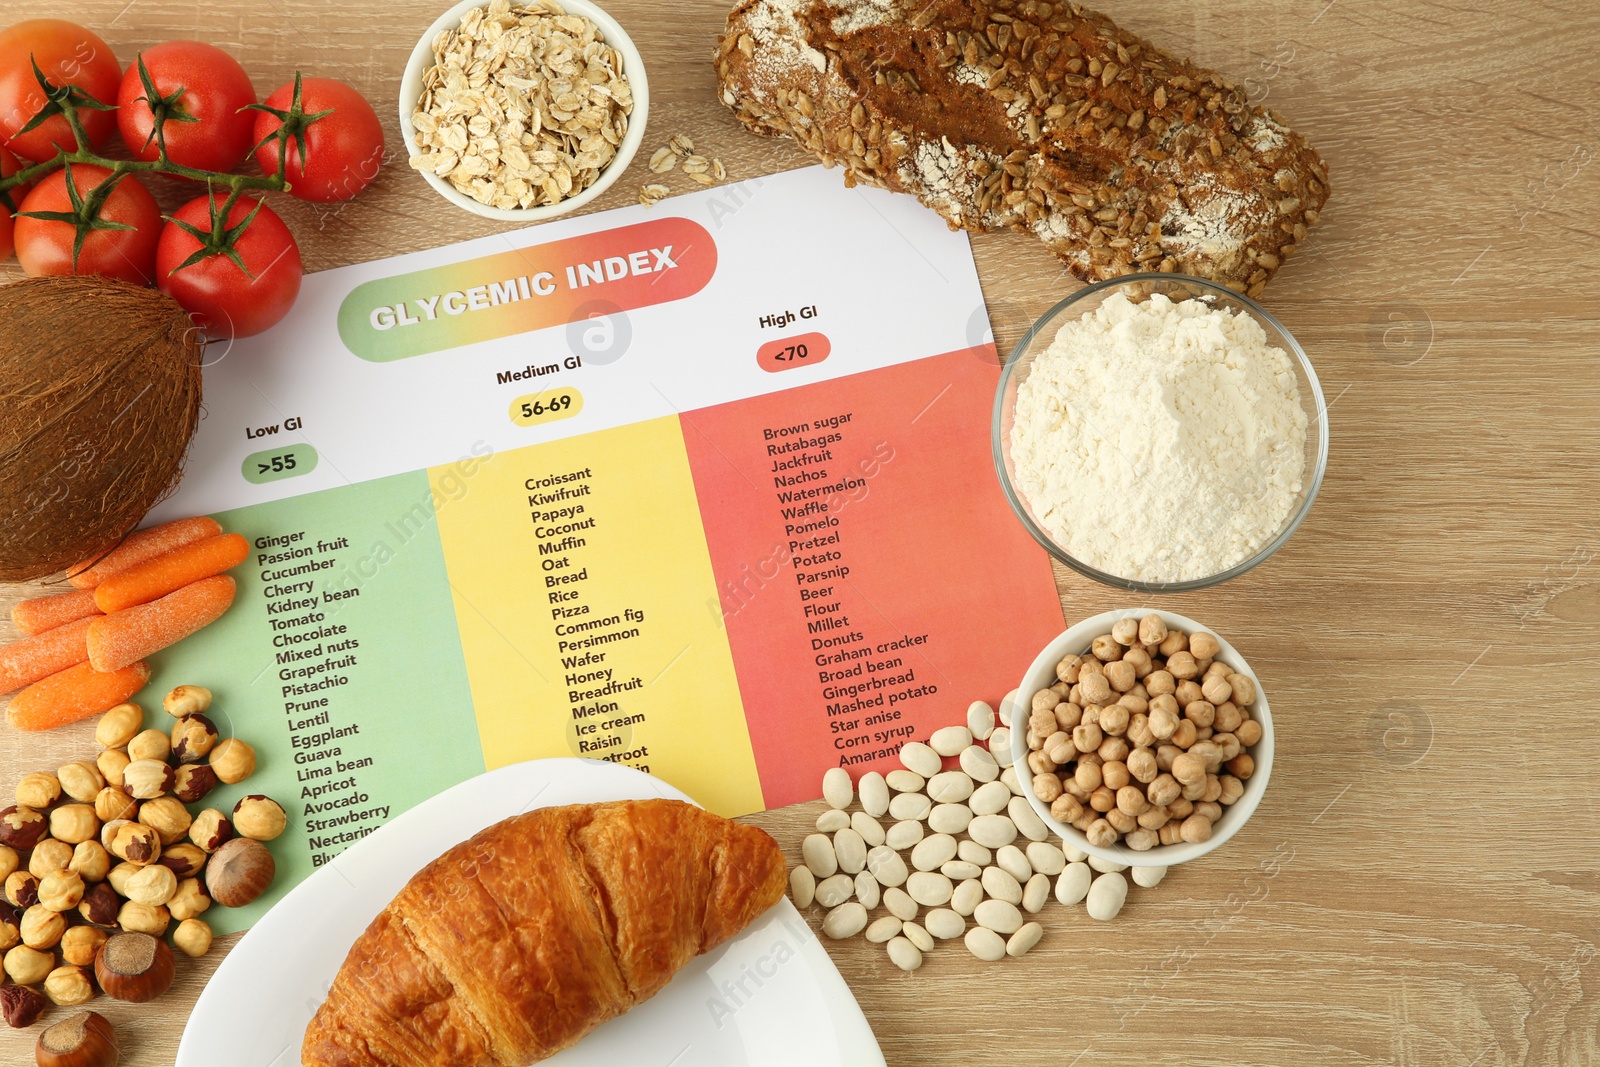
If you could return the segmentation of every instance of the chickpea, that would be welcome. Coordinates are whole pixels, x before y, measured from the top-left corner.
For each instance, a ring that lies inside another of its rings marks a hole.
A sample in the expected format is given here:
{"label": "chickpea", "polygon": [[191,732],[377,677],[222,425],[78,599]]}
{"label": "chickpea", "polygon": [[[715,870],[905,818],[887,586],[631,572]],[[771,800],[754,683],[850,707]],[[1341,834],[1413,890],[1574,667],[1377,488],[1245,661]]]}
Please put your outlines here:
{"label": "chickpea", "polygon": [[1199,815],[1214,823],[1221,817],[1221,806],[1215,802],[1200,802],[1195,805],[1195,814]]}
{"label": "chickpea", "polygon": [[1168,744],[1163,744],[1156,747],[1157,766],[1163,772],[1170,771],[1173,762],[1178,755],[1182,754],[1183,750],[1176,745]]}
{"label": "chickpea", "polygon": [[1130,816],[1136,816],[1148,809],[1150,805],[1143,790],[1139,786],[1125,785],[1116,791],[1117,807]]}
{"label": "chickpea", "polygon": [[1130,848],[1136,851],[1146,851],[1152,848],[1157,844],[1159,839],[1158,834],[1155,830],[1141,828],[1125,835],[1124,843]]}
{"label": "chickpea", "polygon": [[1086,833],[1089,842],[1098,847],[1109,847],[1118,840],[1118,833],[1107,820],[1101,818],[1091,823]]}
{"label": "chickpea", "polygon": [[1170,820],[1169,810],[1164,806],[1150,806],[1136,818],[1142,828],[1158,830]]}
{"label": "chickpea", "polygon": [[1146,695],[1131,690],[1119,697],[1115,703],[1128,709],[1131,715],[1148,713],[1149,699]]}
{"label": "chickpea", "polygon": [[1128,709],[1118,704],[1113,704],[1102,708],[1099,717],[1099,725],[1103,732],[1114,737],[1124,735],[1131,717]]}
{"label": "chickpea", "polygon": [[1092,675],[1098,675],[1103,673],[1104,664],[1099,659],[1092,656],[1086,656],[1080,663],[1078,676],[1076,680],[1080,684],[1086,678]]}
{"label": "chickpea", "polygon": [[[1171,738],[1178,727],[1179,721],[1176,711],[1152,701],[1151,709],[1148,716],[1148,727],[1151,734],[1156,740],[1166,740]],[[1157,698],[1158,702],[1163,698]]]}
{"label": "chickpea", "polygon": [[1261,740],[1263,731],[1260,723],[1254,720],[1245,720],[1233,731],[1241,744],[1247,747],[1253,746]]}
{"label": "chickpea", "polygon": [[1115,808],[1115,793],[1103,785],[1090,792],[1089,806],[1094,810],[1103,814]]}
{"label": "chickpea", "polygon": [[1125,652],[1122,661],[1130,664],[1134,667],[1136,679],[1143,679],[1153,671],[1153,661],[1150,655],[1141,647],[1134,647]]}
{"label": "chickpea", "polygon": [[1249,677],[1239,674],[1231,674],[1227,677],[1227,681],[1230,686],[1233,701],[1242,707],[1249,707],[1255,703],[1257,694],[1255,682]]}
{"label": "chickpea", "polygon": [[1126,617],[1117,620],[1112,626],[1111,635],[1120,645],[1131,646],[1138,640],[1139,632],[1139,621],[1131,617]]}
{"label": "chickpea", "polygon": [[1082,657],[1075,655],[1069,655],[1062,658],[1056,666],[1056,676],[1060,682],[1069,683],[1076,681]]}
{"label": "chickpea", "polygon": [[1103,734],[1099,724],[1091,722],[1083,722],[1073,730],[1073,743],[1080,752],[1091,752],[1097,748],[1103,739]]}
{"label": "chickpea", "polygon": [[1125,693],[1132,689],[1137,680],[1135,669],[1133,665],[1124,660],[1108,664],[1104,675],[1112,690],[1118,693]]}
{"label": "chickpea", "polygon": [[1110,701],[1112,690],[1109,680],[1104,674],[1094,674],[1081,681],[1078,686],[1083,701],[1073,701],[1082,704],[1104,704]]}
{"label": "chickpea", "polygon": [[1176,701],[1180,708],[1185,708],[1191,703],[1203,699],[1203,692],[1200,686],[1191,680],[1186,680],[1178,683],[1173,694]]}
{"label": "chickpea", "polygon": [[1131,744],[1137,747],[1149,748],[1154,746],[1156,739],[1150,727],[1150,721],[1148,715],[1141,713],[1136,713],[1131,716],[1126,735]]}
{"label": "chickpea", "polygon": [[1103,816],[1120,834],[1125,834],[1137,829],[1137,821],[1135,817],[1127,814],[1118,808],[1113,808]]}
{"label": "chickpea", "polygon": [[1226,766],[1229,773],[1242,781],[1247,781],[1254,772],[1255,766],[1253,758],[1247,753],[1241,753],[1227,762]]}
{"label": "chickpea", "polygon": [[1143,679],[1143,684],[1152,699],[1164,695],[1170,695],[1174,693],[1176,685],[1176,680],[1170,672],[1162,668],[1153,671]]}
{"label": "chickpea", "polygon": [[1160,806],[1168,806],[1180,798],[1181,786],[1177,779],[1168,773],[1161,773],[1147,785],[1147,797],[1152,804]]}
{"label": "chickpea", "polygon": [[1165,640],[1168,635],[1168,629],[1163,619],[1157,614],[1152,613],[1139,620],[1137,632],[1139,641],[1146,645],[1158,645]]}
{"label": "chickpea", "polygon": [[1223,805],[1230,805],[1238,801],[1244,793],[1244,785],[1239,779],[1230,774],[1220,775],[1221,791],[1219,802]]}
{"label": "chickpea", "polygon": [[1106,737],[1095,753],[1102,761],[1109,762],[1123,761],[1132,749],[1123,737]]}
{"label": "chickpea", "polygon": [[1215,706],[1206,700],[1197,700],[1190,703],[1183,709],[1185,718],[1195,723],[1197,728],[1208,728],[1213,726],[1215,719]]}
{"label": "chickpea", "polygon": [[1088,724],[1099,725],[1099,718],[1103,709],[1101,705],[1093,704],[1084,706],[1080,719],[1079,725]]}
{"label": "chickpea", "polygon": [[1223,678],[1208,674],[1201,684],[1202,693],[1205,699],[1214,704],[1220,704],[1228,701],[1232,694],[1231,686]]}
{"label": "chickpea", "polygon": [[1104,760],[1097,752],[1083,753],[1078,758],[1079,763],[1103,768]]}
{"label": "chickpea", "polygon": [[1206,789],[1201,799],[1201,803],[1214,803],[1221,799],[1222,791],[1220,777],[1214,774],[1208,774],[1206,780]]}
{"label": "chickpea", "polygon": [[1066,700],[1072,687],[1069,683],[1059,682],[1047,687],[1063,700]]}
{"label": "chickpea", "polygon": [[1167,822],[1158,831],[1158,839],[1163,846],[1181,842],[1180,824],[1173,822]]}
{"label": "chickpea", "polygon": [[1197,741],[1204,741],[1210,739],[1215,732],[1212,727],[1199,727],[1196,732]]}
{"label": "chickpea", "polygon": [[1192,782],[1183,783],[1181,796],[1184,800],[1195,802],[1202,799],[1206,788],[1206,781],[1203,776]]}
{"label": "chickpea", "polygon": [[1220,746],[1208,741],[1199,741],[1189,749],[1189,754],[1202,759],[1205,763],[1207,773],[1215,773],[1222,763],[1222,751]]}
{"label": "chickpea", "polygon": [[1197,728],[1193,722],[1188,720],[1181,720],[1170,739],[1173,744],[1184,749],[1191,747],[1198,739],[1198,733]]}
{"label": "chickpea", "polygon": [[1063,792],[1082,803],[1087,803],[1090,791],[1078,786],[1074,777],[1067,777],[1062,780]]}
{"label": "chickpea", "polygon": [[1127,764],[1118,760],[1111,760],[1101,765],[1102,781],[1107,787],[1117,790],[1129,785],[1131,778]]}
{"label": "chickpea", "polygon": [[1238,706],[1229,701],[1225,701],[1215,705],[1214,728],[1222,732],[1234,732],[1242,721],[1243,717]]}
{"label": "chickpea", "polygon": [[1193,812],[1193,802],[1179,797],[1167,805],[1171,818],[1181,821]]}
{"label": "chickpea", "polygon": [[1196,812],[1184,820],[1180,828],[1180,835],[1183,841],[1190,843],[1201,843],[1208,840],[1212,835],[1212,822]]}
{"label": "chickpea", "polygon": [[1187,651],[1178,651],[1168,657],[1166,669],[1175,678],[1181,680],[1190,680],[1198,676],[1201,672],[1195,657]]}
{"label": "chickpea", "polygon": [[1027,758],[1027,765],[1030,772],[1034,775],[1053,773],[1058,769],[1058,765],[1048,757],[1045,753],[1041,752],[1030,752]]}
{"label": "chickpea", "polygon": [[1036,735],[1042,738],[1048,736],[1056,730],[1056,718],[1052,709],[1035,709],[1030,715],[1028,721],[1028,728],[1030,735]]}
{"label": "chickpea", "polygon": [[1083,807],[1079,799],[1064,793],[1051,803],[1050,811],[1053,818],[1060,822],[1070,824],[1082,815]]}
{"label": "chickpea", "polygon": [[1082,708],[1075,704],[1068,701],[1064,701],[1054,709],[1057,730],[1069,732],[1081,722],[1082,716]]}
{"label": "chickpea", "polygon": [[1094,639],[1091,646],[1091,651],[1094,657],[1103,663],[1115,661],[1120,659],[1123,651],[1122,647],[1111,634],[1103,634]]}
{"label": "chickpea", "polygon": [[1080,788],[1092,792],[1102,785],[1104,780],[1103,769],[1099,766],[1080,762],[1074,773],[1074,780]]}
{"label": "chickpea", "polygon": [[1188,650],[1196,659],[1214,659],[1220,651],[1220,644],[1215,636],[1207,632],[1199,631],[1189,637]]}
{"label": "chickpea", "polygon": [[1036,774],[1033,779],[1033,788],[1035,796],[1042,802],[1047,804],[1052,803],[1062,795],[1062,787],[1060,778],[1055,774]]}
{"label": "chickpea", "polygon": [[1097,813],[1089,809],[1085,809],[1082,815],[1070,825],[1082,832],[1087,833],[1089,827],[1096,821],[1098,817]]}
{"label": "chickpea", "polygon": [[1160,656],[1169,659],[1176,653],[1187,651],[1188,647],[1188,636],[1182,630],[1169,630],[1168,634],[1161,640],[1159,647]]}
{"label": "chickpea", "polygon": [[1206,771],[1206,765],[1203,757],[1186,752],[1174,759],[1172,766],[1172,774],[1180,782],[1186,784],[1198,780],[1203,782]]}
{"label": "chickpea", "polygon": [[1046,740],[1044,750],[1051,760],[1059,765],[1064,765],[1076,759],[1078,752],[1070,734],[1064,731],[1059,731]]}
{"label": "chickpea", "polygon": [[1044,689],[1034,694],[1031,703],[1031,713],[1048,712],[1061,702],[1059,695],[1050,689]]}
{"label": "chickpea", "polygon": [[1081,687],[1077,684],[1073,684],[1069,689],[1067,694],[1065,700],[1071,703],[1081,705],[1084,703],[1081,693]]}
{"label": "chickpea", "polygon": [[1124,764],[1130,777],[1146,785],[1155,780],[1159,772],[1155,755],[1149,748],[1141,747],[1130,752]]}

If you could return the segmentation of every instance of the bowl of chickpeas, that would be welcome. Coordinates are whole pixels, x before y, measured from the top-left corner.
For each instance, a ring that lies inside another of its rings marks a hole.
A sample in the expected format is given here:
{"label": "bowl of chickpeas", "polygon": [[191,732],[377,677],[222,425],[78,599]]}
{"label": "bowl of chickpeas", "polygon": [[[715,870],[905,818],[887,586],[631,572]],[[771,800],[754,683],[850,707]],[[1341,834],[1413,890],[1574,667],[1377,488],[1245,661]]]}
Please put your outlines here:
{"label": "bowl of chickpeas", "polygon": [[1133,866],[1165,867],[1192,860],[1219,847],[1241,829],[1259,805],[1270,779],[1275,744],[1268,700],[1254,671],[1231,644],[1195,621],[1171,612],[1143,608],[1108,611],[1080,622],[1055,639],[1034,661],[1020,686],[1011,731],[1012,757],[1024,796],[1043,821],[1067,843],[1103,860]]}

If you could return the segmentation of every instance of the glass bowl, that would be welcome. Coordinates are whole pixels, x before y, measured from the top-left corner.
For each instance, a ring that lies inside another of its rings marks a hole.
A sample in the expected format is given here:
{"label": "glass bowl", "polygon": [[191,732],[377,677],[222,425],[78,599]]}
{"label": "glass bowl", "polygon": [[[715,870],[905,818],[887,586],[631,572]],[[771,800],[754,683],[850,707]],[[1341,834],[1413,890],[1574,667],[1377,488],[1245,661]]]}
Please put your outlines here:
{"label": "glass bowl", "polygon": [[[992,445],[998,477],[1007,500],[1028,532],[1055,558],[1082,575],[1111,587],[1138,592],[1180,592],[1207,588],[1235,578],[1261,564],[1285,544],[1306,517],[1320,487],[1326,469],[1329,446],[1325,401],[1317,375],[1303,348],[1275,317],[1252,299],[1206,279],[1177,274],[1143,272],[1095,283],[1065,298],[1040,317],[1016,345],[1003,370],[996,397],[992,423]],[[1062,325],[1098,308],[1106,300],[1119,292],[1137,304],[1158,293],[1176,302],[1198,298],[1210,306],[1248,315],[1262,327],[1268,343],[1288,353],[1296,377],[1301,405],[1307,416],[1304,472],[1299,496],[1277,532],[1254,554],[1231,567],[1214,575],[1171,582],[1153,582],[1110,574],[1075,557],[1043,527],[1016,486],[1010,446],[1018,389],[1031,372],[1035,359],[1049,347]]]}

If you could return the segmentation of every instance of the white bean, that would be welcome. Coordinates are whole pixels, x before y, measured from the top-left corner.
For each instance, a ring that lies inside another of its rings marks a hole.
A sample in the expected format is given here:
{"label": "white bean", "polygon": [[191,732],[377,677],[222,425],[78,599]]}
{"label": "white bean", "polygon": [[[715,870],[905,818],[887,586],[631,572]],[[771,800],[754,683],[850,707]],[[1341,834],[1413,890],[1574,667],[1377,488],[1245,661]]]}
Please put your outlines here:
{"label": "white bean", "polygon": [[1087,854],[1079,849],[1074,845],[1062,838],[1062,848],[1065,856],[1068,862],[1084,862],[1088,858]]}
{"label": "white bean", "polygon": [[1015,932],[1023,925],[1022,915],[1017,906],[1007,901],[992,899],[981,902],[973,914],[978,924],[1006,937]]}
{"label": "white bean", "polygon": [[1026,857],[1034,871],[1053,877],[1065,869],[1066,859],[1061,849],[1047,842],[1030,841],[1026,849]]}
{"label": "white bean", "polygon": [[1141,887],[1152,888],[1158,885],[1164,878],[1167,872],[1167,867],[1133,867],[1132,872],[1132,881]]}
{"label": "white bean", "polygon": [[995,851],[995,864],[1014,878],[1019,884],[1027,881],[1034,872],[1032,865],[1023,852],[1014,845],[1005,845]]}
{"label": "white bean", "polygon": [[995,726],[995,714],[993,708],[984,701],[976,701],[969,705],[967,713],[967,726],[972,736],[977,740],[987,740]]}
{"label": "white bean", "polygon": [[1103,873],[1120,873],[1128,870],[1128,865],[1114,861],[1105,860],[1097,856],[1088,856],[1087,861],[1088,865],[1095,871]]}
{"label": "white bean", "polygon": [[981,867],[989,865],[993,860],[993,854],[991,850],[969,839],[962,839],[958,845],[958,858],[963,861],[976,864]]}
{"label": "white bean", "polygon": [[892,825],[886,833],[886,843],[891,849],[902,850],[912,847],[923,838],[925,831],[921,822],[914,820],[903,820]]}
{"label": "white bean", "polygon": [[1050,884],[1048,876],[1042,873],[1036,873],[1024,884],[1021,905],[1023,910],[1031,914],[1037,914],[1042,910],[1050,895]]}
{"label": "white bean", "polygon": [[1111,872],[1102,874],[1094,880],[1089,889],[1086,900],[1087,914],[1098,920],[1110,920],[1118,914],[1125,903],[1128,891],[1128,884],[1126,879],[1121,873]]}
{"label": "white bean", "polygon": [[900,935],[903,921],[891,915],[881,917],[873,922],[866,928],[865,937],[870,943],[884,943]]}
{"label": "white bean", "polygon": [[981,885],[990,898],[1009,902],[1013,904],[1020,904],[1023,898],[1021,884],[1010,874],[997,866],[984,869],[981,878]]}
{"label": "white bean", "polygon": [[926,793],[935,803],[958,802],[967,800],[974,791],[973,779],[962,770],[942,771],[928,780]]}
{"label": "white bean", "polygon": [[897,887],[892,887],[884,890],[883,897],[883,904],[892,916],[903,921],[909,921],[915,918],[918,912],[918,905],[905,891]]}
{"label": "white bean", "polygon": [[881,885],[869,871],[862,871],[855,876],[854,883],[854,890],[856,898],[870,911],[874,909],[879,905],[881,898]]}
{"label": "white bean", "polygon": [[1026,796],[1015,766],[1005,767],[998,779],[1007,789],[1012,796]]}
{"label": "white bean", "polygon": [[892,798],[889,808],[889,815],[897,820],[924,820],[931,809],[932,803],[927,796],[919,793],[901,793]]}
{"label": "white bean", "polygon": [[867,871],[872,874],[881,885],[886,887],[903,885],[908,875],[904,860],[891,846],[876,846],[869,850],[867,858]]}
{"label": "white bean", "polygon": [[940,833],[955,834],[965,832],[973,817],[973,813],[968,806],[958,803],[942,803],[934,806],[930,811],[928,817],[928,828]]}
{"label": "white bean", "polygon": [[1014,933],[1006,943],[1006,951],[1009,956],[1016,957],[1021,957],[1037,945],[1042,937],[1043,929],[1040,923],[1030,922],[1025,924]]}
{"label": "white bean", "polygon": [[903,936],[896,936],[887,943],[887,952],[890,959],[899,969],[909,972],[914,971],[922,965],[923,959],[921,951],[909,940]]}
{"label": "white bean", "polygon": [[822,784],[823,797],[832,808],[842,810],[849,808],[854,798],[854,788],[848,771],[840,767],[828,768],[823,777]]}
{"label": "white bean", "polygon": [[954,882],[960,882],[970,878],[980,877],[982,868],[978,864],[957,859],[942,864],[939,871]]}
{"label": "white bean", "polygon": [[928,907],[944,905],[951,900],[953,889],[950,879],[941,874],[931,871],[915,871],[909,875],[906,885],[906,891],[913,900],[920,905]]}
{"label": "white bean", "polygon": [[817,832],[829,834],[834,833],[850,824],[850,817],[846,812],[833,808],[829,808],[820,814],[816,821]]}
{"label": "white bean", "polygon": [[1012,794],[1008,787],[1001,781],[991,781],[977,788],[969,799],[968,806],[977,815],[993,815],[1005,810]]}
{"label": "white bean", "polygon": [[963,750],[959,757],[961,769],[970,777],[980,783],[994,781],[999,775],[999,765],[992,754],[980,746],[974,745]]}
{"label": "white bean", "polygon": [[979,903],[983,900],[985,895],[980,879],[969,879],[959,884],[954,891],[950,903],[950,908],[962,916],[971,916]]}
{"label": "white bean", "polygon": [[850,899],[854,891],[853,879],[849,874],[840,873],[821,881],[816,887],[816,902],[824,908],[835,908]]}
{"label": "white bean", "polygon": [[935,945],[932,937],[924,928],[914,921],[908,921],[903,926],[902,934],[909,940],[921,951],[931,951]]}
{"label": "white bean", "polygon": [[857,786],[862,809],[869,815],[875,818],[883,816],[887,811],[889,800],[889,791],[888,786],[882,774],[875,771],[864,774]]}
{"label": "white bean", "polygon": [[1049,829],[1025,797],[1013,797],[1008,804],[1008,813],[1020,833],[1032,841],[1045,841],[1050,835]]}
{"label": "white bean", "polygon": [[802,855],[805,864],[818,879],[825,878],[838,872],[838,859],[832,842],[825,834],[817,833],[806,836],[802,844]]}
{"label": "white bean", "polygon": [[940,833],[926,837],[913,848],[911,856],[912,865],[916,870],[924,872],[933,871],[956,856],[957,844],[955,838],[947,834]]}
{"label": "white bean", "polygon": [[961,936],[966,928],[966,920],[960,915],[947,907],[930,910],[924,919],[928,933],[937,939],[946,940]]}
{"label": "white bean", "polygon": [[976,816],[968,826],[967,833],[973,840],[986,847],[995,848],[1011,843],[1016,839],[1017,829],[1012,820],[1005,815]]}
{"label": "white bean", "polygon": [[1094,872],[1082,861],[1075,861],[1067,866],[1059,877],[1056,884],[1056,900],[1065,905],[1074,905],[1084,900],[1090,888]]}
{"label": "white bean", "polygon": [[865,867],[867,846],[860,834],[849,826],[836,832],[833,838],[833,843],[840,870],[849,875],[860,873]]}
{"label": "white bean", "polygon": [[992,962],[1004,958],[1006,950],[1006,940],[993,931],[981,926],[976,926],[966,931],[964,938],[964,943],[971,953],[981,960]]}
{"label": "white bean", "polygon": [[940,756],[956,756],[973,741],[972,732],[964,725],[953,725],[944,727],[935,731],[929,741],[929,747]]}
{"label": "white bean", "polygon": [[794,868],[790,875],[790,893],[796,907],[803,909],[810,906],[815,899],[816,881],[815,877],[808,867],[801,865]]}
{"label": "white bean", "polygon": [[929,745],[914,741],[903,745],[899,753],[899,759],[905,768],[926,778],[933,776],[941,770],[942,765],[939,755]]}
{"label": "white bean", "polygon": [[863,811],[853,812],[850,818],[850,825],[869,847],[875,847],[885,843],[886,836],[883,828],[877,819]]}
{"label": "white bean", "polygon": [[988,742],[988,751],[999,768],[1011,766],[1013,762],[1011,732],[1010,727],[998,727],[993,732]]}
{"label": "white bean", "polygon": [[1017,707],[1022,701],[1020,689],[1013,689],[1001,701],[998,710],[998,717],[1000,724],[1007,727],[1011,726]]}
{"label": "white bean", "polygon": [[920,792],[926,784],[926,778],[912,771],[901,769],[896,769],[888,773],[885,777],[887,787],[897,792]]}
{"label": "white bean", "polygon": [[823,933],[833,939],[845,939],[860,933],[866,928],[868,920],[867,910],[858,902],[851,901],[840,905],[828,913],[822,924]]}

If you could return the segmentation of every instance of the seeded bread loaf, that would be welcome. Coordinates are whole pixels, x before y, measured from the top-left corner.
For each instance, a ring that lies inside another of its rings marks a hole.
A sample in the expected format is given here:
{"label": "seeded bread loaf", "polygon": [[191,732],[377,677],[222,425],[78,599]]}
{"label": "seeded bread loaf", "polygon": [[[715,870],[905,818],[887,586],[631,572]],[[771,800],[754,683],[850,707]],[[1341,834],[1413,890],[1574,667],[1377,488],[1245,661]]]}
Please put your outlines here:
{"label": "seeded bread loaf", "polygon": [[1164,52],[1093,11],[1046,0],[742,0],[730,15],[715,61],[722,100],[754,133],[790,135],[827,164],[843,164],[846,184],[864,183],[913,194],[956,227],[981,232],[1006,227],[1034,233],[1079,277],[1095,280],[1147,269],[1200,275],[1256,295],[1317,219],[1328,194],[1326,169],[1317,153],[1275,113],[1249,105],[1244,93],[1222,76]]}

